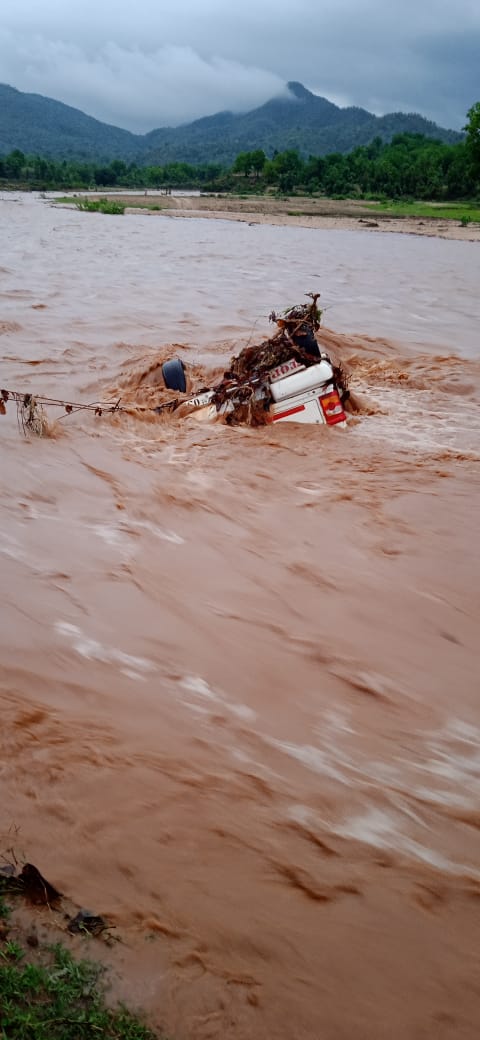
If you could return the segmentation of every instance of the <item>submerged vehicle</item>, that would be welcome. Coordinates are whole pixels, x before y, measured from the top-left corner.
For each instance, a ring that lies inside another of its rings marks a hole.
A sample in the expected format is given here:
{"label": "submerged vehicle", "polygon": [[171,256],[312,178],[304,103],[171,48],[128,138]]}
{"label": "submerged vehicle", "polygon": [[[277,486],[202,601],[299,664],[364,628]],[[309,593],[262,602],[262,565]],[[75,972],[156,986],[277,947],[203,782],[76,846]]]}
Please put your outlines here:
{"label": "submerged vehicle", "polygon": [[[346,417],[339,389],[335,380],[334,367],[327,354],[321,354],[319,362],[307,367],[294,358],[290,359],[271,369],[262,376],[243,382],[232,381],[231,387],[223,386],[220,400],[218,388],[202,390],[182,403],[182,411],[200,420],[213,421],[222,416],[228,423],[231,419],[256,425],[288,421],[312,424],[346,425]],[[184,373],[182,361],[175,359],[169,365],[169,373]],[[170,385],[171,390],[178,388]]]}
{"label": "submerged vehicle", "polygon": [[[349,395],[342,369],[334,364],[327,353],[321,351],[315,335],[320,323],[321,314],[316,305],[318,294],[306,294],[311,296],[312,304],[290,308],[278,317],[273,311],[269,318],[278,325],[278,333],[258,346],[245,348],[238,357],[232,358],[230,367],[219,384],[212,388],[202,388],[182,401],[172,402],[173,407],[182,409],[182,413],[204,421],[214,421],[221,418],[231,425],[242,423],[256,426],[285,421],[310,424],[347,425],[344,404]],[[183,362],[176,358],[166,362],[162,369],[165,387],[187,394],[187,381]]]}
{"label": "submerged vehicle", "polygon": [[[270,318],[279,328],[275,334],[258,345],[246,346],[238,355],[231,358],[229,368],[215,386],[193,389],[187,368],[179,357],[165,361],[161,367],[165,390],[170,392],[167,400],[155,397],[153,403],[134,405],[137,410],[157,413],[174,412],[180,417],[191,416],[197,420],[210,421],[220,420],[230,425],[260,426],[284,421],[309,424],[346,425],[345,405],[350,397],[349,411],[353,404],[344,370],[320,349],[316,334],[320,324],[321,312],[317,307],[318,294],[307,294],[313,302],[287,309],[278,317],[273,311]],[[61,408],[67,416],[79,411],[91,411],[97,416],[104,414],[118,414],[130,410],[131,406],[123,404],[122,399],[87,404],[56,399],[3,388],[0,392],[0,414],[5,414],[7,401],[16,403],[19,427],[26,434],[47,435],[49,429],[45,408]]]}

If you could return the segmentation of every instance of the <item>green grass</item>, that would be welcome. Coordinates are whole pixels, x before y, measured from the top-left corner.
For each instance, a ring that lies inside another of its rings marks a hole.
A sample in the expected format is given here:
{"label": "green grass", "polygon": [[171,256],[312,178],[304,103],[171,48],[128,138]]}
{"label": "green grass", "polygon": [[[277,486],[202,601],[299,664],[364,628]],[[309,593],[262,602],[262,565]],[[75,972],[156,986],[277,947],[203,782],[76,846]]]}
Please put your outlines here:
{"label": "green grass", "polygon": [[123,215],[126,207],[125,204],[105,198],[93,199],[77,196],[65,196],[56,198],[53,201],[58,204],[64,204],[75,205],[78,210],[89,212],[100,212],[113,215]]}
{"label": "green grass", "polygon": [[95,199],[83,199],[74,199],[76,207],[82,211],[91,212],[99,212],[111,215],[123,215],[126,207],[123,203],[105,198]]}
{"label": "green grass", "polygon": [[[124,214],[127,204],[106,198],[96,199],[89,199],[85,197],[63,196],[54,199],[55,204],[73,204],[79,209],[83,211],[94,212],[102,212],[112,214]],[[157,202],[151,201],[144,197],[139,197],[138,201],[129,197],[128,202],[128,208],[138,208],[156,211],[161,211],[164,207]]]}
{"label": "green grass", "polygon": [[370,203],[371,210],[387,215],[404,217],[434,218],[452,220],[457,220],[466,225],[471,222],[480,222],[480,206],[473,202],[444,203],[416,201],[383,201],[376,203]]}
{"label": "green grass", "polygon": [[[106,1006],[102,981],[103,968],[88,960],[77,960],[61,945],[25,950],[18,942],[4,938],[0,942],[0,1040],[99,1040],[157,1040],[154,1034],[137,1018],[121,1006],[113,1010]],[[0,896],[0,919],[6,919],[10,910]]]}

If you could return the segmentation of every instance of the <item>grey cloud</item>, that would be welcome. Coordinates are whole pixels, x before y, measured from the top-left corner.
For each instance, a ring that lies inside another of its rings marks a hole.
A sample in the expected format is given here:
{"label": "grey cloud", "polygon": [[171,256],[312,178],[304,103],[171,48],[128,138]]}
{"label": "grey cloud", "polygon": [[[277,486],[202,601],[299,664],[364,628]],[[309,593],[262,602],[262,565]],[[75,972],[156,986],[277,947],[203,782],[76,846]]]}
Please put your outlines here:
{"label": "grey cloud", "polygon": [[223,0],[180,0],[165,7],[156,0],[137,0],[135,6],[85,0],[60,7],[55,0],[3,0],[0,39],[0,81],[60,99],[104,120],[139,131],[180,122],[228,108],[237,111],[252,108],[279,92],[287,79],[298,79],[311,89],[343,104],[358,104],[380,114],[393,110],[418,111],[444,125],[459,127],[464,123],[466,110],[480,95],[478,60],[480,37],[480,6],[472,0],[460,0],[454,5],[443,0],[392,0],[298,0],[294,7],[289,0],[246,0],[231,10]]}
{"label": "grey cloud", "polygon": [[[59,41],[49,41],[39,36],[24,40],[16,50],[11,36],[0,33],[0,58],[3,80],[23,90],[47,95],[79,108],[105,121],[141,132],[163,125],[172,125],[213,113],[220,109],[243,110],[255,107],[284,89],[284,80],[270,72],[217,57],[207,61],[188,47],[170,46],[148,53],[109,42],[92,54],[87,54],[77,46]],[[21,58],[21,70],[17,68],[18,54]]]}

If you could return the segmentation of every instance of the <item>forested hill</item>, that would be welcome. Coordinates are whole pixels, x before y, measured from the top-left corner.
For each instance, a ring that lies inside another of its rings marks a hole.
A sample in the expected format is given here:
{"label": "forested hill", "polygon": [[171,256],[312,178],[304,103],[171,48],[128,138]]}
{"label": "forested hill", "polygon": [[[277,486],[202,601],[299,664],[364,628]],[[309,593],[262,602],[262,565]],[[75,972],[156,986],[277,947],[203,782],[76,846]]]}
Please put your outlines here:
{"label": "forested hill", "polygon": [[36,94],[24,93],[0,83],[0,154],[5,155],[15,149],[31,154],[38,154],[49,158],[86,159],[118,159],[140,158],[145,139],[126,130],[105,124],[85,114],[79,110],[49,98]]}
{"label": "forested hill", "polygon": [[460,141],[462,134],[444,129],[418,115],[398,113],[377,117],[363,109],[355,107],[341,108],[324,98],[314,95],[299,83],[290,83],[288,93],[272,99],[257,109],[240,115],[224,112],[178,127],[156,129],[145,135],[139,135],[101,122],[76,109],[40,95],[23,93],[9,86],[0,85],[0,154],[6,155],[14,149],[54,158],[106,161],[117,158],[148,164],[182,161],[193,163],[215,162],[230,165],[239,152],[263,149],[267,155],[290,149],[296,149],[301,156],[324,155],[334,152],[346,153],[379,137],[388,142],[397,133],[418,133],[448,143]]}

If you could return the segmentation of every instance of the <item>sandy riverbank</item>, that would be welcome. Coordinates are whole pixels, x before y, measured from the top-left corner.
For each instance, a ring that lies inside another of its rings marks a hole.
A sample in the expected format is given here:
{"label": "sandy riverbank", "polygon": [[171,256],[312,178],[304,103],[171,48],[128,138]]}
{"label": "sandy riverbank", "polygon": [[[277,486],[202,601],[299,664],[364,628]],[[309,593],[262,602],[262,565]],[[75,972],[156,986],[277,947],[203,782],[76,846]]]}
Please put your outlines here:
{"label": "sandy riverbank", "polygon": [[392,232],[475,242],[480,242],[480,224],[461,225],[459,220],[430,217],[391,217],[373,210],[370,204],[362,200],[313,199],[306,197],[297,197],[284,200],[264,197],[166,196],[129,196],[123,194],[116,196],[108,195],[125,203],[128,210],[158,205],[158,210],[147,209],[152,216],[199,217],[239,221],[254,225],[263,224],[304,227],[323,229],[359,230],[373,232]]}

